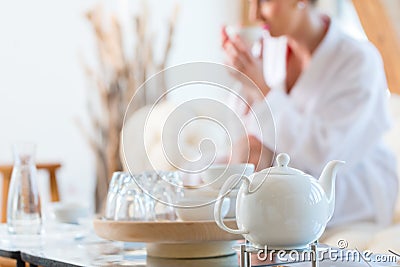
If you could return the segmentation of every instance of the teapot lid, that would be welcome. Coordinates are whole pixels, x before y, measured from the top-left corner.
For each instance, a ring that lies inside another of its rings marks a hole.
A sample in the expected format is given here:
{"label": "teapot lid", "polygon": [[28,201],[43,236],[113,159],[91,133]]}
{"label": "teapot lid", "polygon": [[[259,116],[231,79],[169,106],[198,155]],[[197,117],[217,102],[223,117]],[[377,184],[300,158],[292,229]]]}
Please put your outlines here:
{"label": "teapot lid", "polygon": [[288,167],[288,162],[289,164],[290,159],[289,155],[285,153],[281,153],[276,157],[277,166],[266,169],[270,175],[276,174],[277,175],[305,175],[305,173],[297,169]]}

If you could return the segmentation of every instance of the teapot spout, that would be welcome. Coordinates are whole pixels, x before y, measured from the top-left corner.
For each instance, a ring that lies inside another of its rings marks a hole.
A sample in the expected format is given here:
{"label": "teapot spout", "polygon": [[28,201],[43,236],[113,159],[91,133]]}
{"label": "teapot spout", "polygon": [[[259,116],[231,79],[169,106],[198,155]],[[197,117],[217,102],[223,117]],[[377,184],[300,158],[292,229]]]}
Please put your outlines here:
{"label": "teapot spout", "polygon": [[344,161],[334,160],[335,161],[330,161],[325,167],[319,179],[319,183],[325,192],[326,196],[327,196],[329,208],[328,215],[328,219],[329,221],[332,216],[334,211],[335,205],[335,183],[337,171],[339,166],[343,165],[345,163]]}

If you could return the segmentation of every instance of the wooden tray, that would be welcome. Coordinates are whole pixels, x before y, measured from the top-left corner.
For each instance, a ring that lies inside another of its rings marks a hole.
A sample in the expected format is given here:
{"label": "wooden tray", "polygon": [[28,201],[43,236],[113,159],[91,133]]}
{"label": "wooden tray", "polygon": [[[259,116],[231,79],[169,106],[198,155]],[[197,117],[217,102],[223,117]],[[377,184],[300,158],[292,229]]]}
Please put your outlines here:
{"label": "wooden tray", "polygon": [[[99,218],[94,220],[94,229],[97,235],[103,238],[110,240],[130,242],[165,243],[182,243],[213,241],[229,241],[243,239],[242,235],[237,235],[231,234],[219,228],[215,222],[216,221],[172,221],[158,222],[118,221],[107,220]],[[228,227],[237,228],[235,220],[231,219],[224,222]]]}
{"label": "wooden tray", "polygon": [[[195,221],[191,222],[187,221],[145,222],[124,221],[113,221],[98,218],[94,220],[94,229],[96,234],[103,238],[111,240],[129,242],[147,242],[147,256],[166,258],[204,258],[231,255],[235,253],[232,247],[236,240],[243,239],[242,235],[237,235],[231,234],[220,229],[214,221]],[[229,227],[236,228],[236,224],[235,220],[226,220],[225,222]]]}

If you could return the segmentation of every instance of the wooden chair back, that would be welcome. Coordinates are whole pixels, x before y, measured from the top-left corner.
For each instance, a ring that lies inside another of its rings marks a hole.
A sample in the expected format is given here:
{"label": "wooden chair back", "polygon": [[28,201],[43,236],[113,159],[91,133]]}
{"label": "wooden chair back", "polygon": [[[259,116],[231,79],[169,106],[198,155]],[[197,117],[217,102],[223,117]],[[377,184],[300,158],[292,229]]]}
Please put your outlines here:
{"label": "wooden chair back", "polygon": [[[44,163],[40,164],[37,164],[37,170],[44,170],[48,172],[50,181],[49,180],[50,199],[52,202],[56,202],[60,200],[58,187],[57,184],[56,171],[61,167],[61,163]],[[0,165],[0,172],[3,176],[2,197],[2,205],[1,222],[5,224],[7,217],[7,203],[9,186],[11,178],[12,171],[13,169],[13,165]]]}

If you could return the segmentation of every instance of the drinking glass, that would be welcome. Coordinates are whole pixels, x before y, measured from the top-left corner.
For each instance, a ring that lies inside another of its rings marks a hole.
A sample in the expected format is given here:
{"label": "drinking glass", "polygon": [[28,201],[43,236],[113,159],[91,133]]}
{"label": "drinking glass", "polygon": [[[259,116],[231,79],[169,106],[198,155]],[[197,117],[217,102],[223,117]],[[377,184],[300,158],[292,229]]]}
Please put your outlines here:
{"label": "drinking glass", "polygon": [[115,212],[114,219],[117,220],[142,221],[146,220],[145,200],[142,191],[137,187],[136,183],[133,178],[129,174],[125,174],[119,179],[120,183],[120,187],[118,192],[116,196],[115,204]]}
{"label": "drinking glass", "polygon": [[31,143],[22,143],[13,145],[14,159],[14,163],[9,190],[7,206],[7,226],[9,234],[40,234],[42,230],[42,218],[40,198],[36,178],[36,173],[37,173],[34,154],[35,154],[35,145]]}
{"label": "drinking glass", "polygon": [[143,189],[148,198],[151,198],[152,202],[148,209],[152,209],[154,211],[147,210],[148,214],[152,214],[155,220],[176,220],[177,217],[174,209],[173,204],[176,203],[176,199],[183,195],[182,180],[178,172],[162,171],[151,171],[147,172],[144,172],[137,176],[137,180],[139,184]]}
{"label": "drinking glass", "polygon": [[105,218],[110,219],[114,219],[115,215],[116,202],[117,196],[121,186],[121,181],[124,177],[125,173],[121,172],[114,172],[112,178],[110,182],[107,196],[106,201],[105,214]]}
{"label": "drinking glass", "polygon": [[156,219],[155,208],[156,202],[153,197],[149,196],[148,190],[151,190],[152,186],[151,185],[154,178],[152,175],[148,176],[144,173],[140,173],[142,174],[137,174],[133,176],[135,180],[139,185],[140,188],[143,195],[144,202],[146,215],[146,221],[155,221]]}

